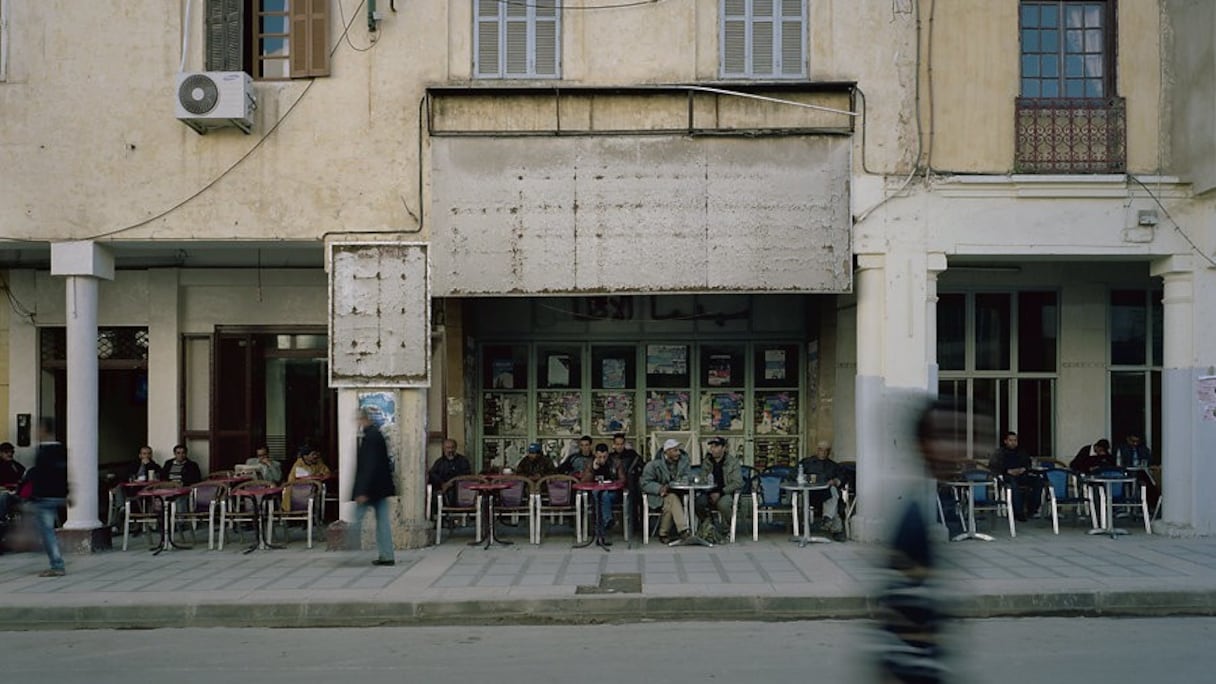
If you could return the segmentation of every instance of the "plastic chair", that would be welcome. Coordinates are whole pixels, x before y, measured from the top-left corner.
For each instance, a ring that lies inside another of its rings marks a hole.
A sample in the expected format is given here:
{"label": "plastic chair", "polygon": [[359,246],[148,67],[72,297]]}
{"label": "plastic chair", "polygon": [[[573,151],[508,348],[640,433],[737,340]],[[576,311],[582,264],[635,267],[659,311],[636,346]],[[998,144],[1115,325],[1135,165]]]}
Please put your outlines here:
{"label": "plastic chair", "polygon": [[1092,528],[1097,528],[1096,510],[1088,487],[1082,484],[1076,474],[1067,469],[1055,467],[1048,467],[1043,474],[1047,482],[1045,489],[1052,517],[1053,530],[1055,534],[1059,535],[1059,512],[1061,507],[1072,506],[1076,512],[1080,507],[1084,506],[1090,518]]}
{"label": "plastic chair", "polygon": [[[239,537],[244,540],[241,524],[255,524],[259,516],[254,506],[254,499],[250,496],[242,496],[241,491],[245,489],[278,486],[269,480],[252,480],[237,484],[228,490],[228,494],[222,501],[220,511],[219,537],[217,547],[222,552],[226,539],[227,531],[229,526],[236,530]],[[268,518],[266,538],[270,538]]]}
{"label": "plastic chair", "polygon": [[192,539],[196,541],[195,535],[198,522],[206,520],[208,532],[208,550],[213,549],[215,545],[215,534],[221,507],[228,494],[228,484],[221,482],[216,482],[208,480],[191,485],[187,504],[184,510],[179,509],[176,513],[173,524],[189,521]]}
{"label": "plastic chair", "polygon": [[445,516],[453,520],[459,519],[462,525],[467,526],[469,515],[474,516],[476,537],[481,539],[481,520],[479,498],[476,491],[468,486],[483,482],[484,478],[474,475],[463,475],[452,478],[444,484],[436,504],[436,546],[442,542],[442,532]]}
{"label": "plastic chair", "polygon": [[752,514],[753,541],[759,541],[759,526],[761,514],[765,514],[766,522],[771,522],[775,515],[790,515],[794,536],[798,536],[800,528],[797,502],[795,497],[780,488],[781,483],[787,481],[789,469],[785,467],[767,469],[754,479],[756,486]]}
{"label": "plastic chair", "polygon": [[[643,491],[640,496],[640,507],[643,538],[643,545],[648,545],[652,533],[657,533],[657,527],[661,519],[662,513],[661,507],[657,508],[652,508],[649,504],[649,496]],[[652,527],[651,519],[654,518],[654,526]]]}
{"label": "plastic chair", "polygon": [[147,483],[144,487],[127,489],[123,509],[123,535],[122,550],[128,550],[130,532],[132,524],[140,524],[147,531],[149,525],[154,525],[163,518],[163,508],[159,499],[137,498],[138,492],[150,485],[160,485],[160,482],[155,481]]}
{"label": "plastic chair", "polygon": [[317,519],[317,510],[321,504],[322,498],[322,487],[320,482],[304,480],[295,482],[284,486],[285,494],[279,501],[287,504],[286,510],[281,506],[272,506],[273,515],[282,527],[284,539],[289,539],[287,522],[304,522],[306,526],[306,548],[312,549],[313,545],[313,534],[314,524]]}
{"label": "plastic chair", "polygon": [[844,510],[842,515],[844,530],[846,538],[851,539],[851,519],[855,513],[857,503],[856,480],[856,461],[847,461],[839,463],[841,471],[841,485],[839,489]]}
{"label": "plastic chair", "polygon": [[493,477],[493,481],[511,485],[506,489],[500,491],[494,508],[496,513],[499,517],[510,516],[514,525],[518,525],[520,514],[527,515],[529,523],[529,530],[533,527],[532,517],[533,513],[533,507],[531,498],[533,482],[530,478],[518,475],[501,475]]}
{"label": "plastic chair", "polygon": [[[579,524],[576,508],[575,490],[572,485],[579,480],[569,475],[554,474],[540,478],[532,488],[532,504],[533,508],[532,525],[532,543],[539,545],[541,541],[543,520],[547,515],[553,523],[568,516],[574,521],[576,528]],[[582,531],[576,529],[576,538]]]}
{"label": "plastic chair", "polygon": [[729,538],[730,543],[734,543],[736,539],[737,526],[741,499],[747,498],[752,502],[752,506],[754,510],[756,495],[755,469],[750,466],[741,465],[742,486],[733,496]]}
{"label": "plastic chair", "polygon": [[1007,518],[1011,538],[1016,538],[1015,519],[1012,498],[1012,489],[1001,481],[999,477],[987,470],[974,469],[961,472],[961,479],[971,482],[984,482],[987,486],[981,487],[970,486],[969,495],[973,497],[973,505],[976,512],[990,511],[997,517],[1003,516]]}

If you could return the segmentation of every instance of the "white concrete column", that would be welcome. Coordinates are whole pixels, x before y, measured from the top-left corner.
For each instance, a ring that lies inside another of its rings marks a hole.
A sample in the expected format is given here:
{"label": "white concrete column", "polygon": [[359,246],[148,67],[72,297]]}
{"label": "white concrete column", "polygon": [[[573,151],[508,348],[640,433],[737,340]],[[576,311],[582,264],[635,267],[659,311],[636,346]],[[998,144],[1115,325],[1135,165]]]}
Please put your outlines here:
{"label": "white concrete column", "polygon": [[866,505],[860,506],[854,528],[859,539],[869,541],[880,539],[884,532],[882,525],[885,510],[882,502],[887,500],[890,489],[887,475],[889,462],[880,425],[885,424],[883,401],[885,385],[883,352],[886,314],[885,255],[860,255],[854,282],[856,301],[857,371],[855,381],[855,406],[858,497]]}
{"label": "white concrete column", "polygon": [[[429,525],[425,520],[426,426],[426,388],[398,390],[340,390],[338,399],[339,423],[339,455],[340,519],[348,524],[354,521],[355,504],[352,499],[352,490],[357,464],[357,442],[359,431],[357,416],[360,392],[392,392],[396,408],[393,422],[382,427],[393,461],[396,493],[390,500],[390,513],[393,524],[393,539],[397,548],[418,548],[430,544]],[[372,542],[374,525],[369,521],[364,521],[364,545]]]}
{"label": "white concrete column", "polygon": [[71,242],[52,244],[52,275],[66,276],[67,396],[67,436],[68,468],[72,500],[64,528],[70,530],[93,530],[101,527],[98,509],[98,381],[97,328],[99,278],[113,279],[113,259],[108,250],[92,242]]}
{"label": "white concrete column", "polygon": [[399,546],[406,548],[419,548],[431,544],[430,527],[425,517],[427,410],[427,388],[401,390],[399,394],[395,469],[397,496],[397,506],[394,518],[394,538]]}
{"label": "white concrete column", "polygon": [[925,351],[927,388],[931,395],[936,395],[939,381],[939,365],[936,357],[937,349],[937,339],[936,335],[937,321],[938,291],[938,276],[947,269],[947,260],[945,254],[939,253],[929,253],[927,257],[927,271],[925,313]]}
{"label": "white concrete column", "polygon": [[1197,381],[1200,376],[1211,374],[1216,363],[1216,348],[1208,342],[1216,328],[1216,315],[1210,307],[1196,306],[1196,302],[1211,301],[1210,297],[1216,294],[1216,269],[1196,268],[1190,255],[1176,256],[1153,262],[1151,274],[1163,278],[1164,337],[1162,391],[1162,433],[1154,446],[1162,461],[1163,527],[1170,532],[1210,534],[1216,531],[1216,499],[1210,495],[1209,484],[1216,480],[1216,459],[1212,459],[1216,436],[1216,422],[1203,414],[1202,404],[1197,401]]}
{"label": "white concrete column", "polygon": [[858,492],[861,502],[858,525],[859,537],[866,541],[885,540],[890,524],[911,499],[928,498],[930,491],[925,485],[922,462],[912,429],[913,418],[931,390],[936,391],[936,276],[946,267],[944,255],[928,255],[911,250],[901,253],[859,255],[855,283],[857,302],[857,335],[856,418],[858,461]]}
{"label": "white concrete column", "polygon": [[339,519],[348,524],[354,521],[355,506],[352,496],[352,490],[356,468],[357,450],[359,431],[357,420],[358,399],[356,389],[340,389],[337,394],[338,438],[338,485],[340,493],[339,504]]}
{"label": "white concrete column", "polygon": [[[152,445],[158,461],[171,457],[170,447],[179,441],[184,425],[179,425],[180,413],[182,350],[180,316],[180,281],[178,269],[154,269],[148,271],[149,329],[150,346],[148,354],[148,425],[146,443]],[[211,469],[209,462],[199,462],[204,474]],[[200,460],[197,453],[191,457]]]}

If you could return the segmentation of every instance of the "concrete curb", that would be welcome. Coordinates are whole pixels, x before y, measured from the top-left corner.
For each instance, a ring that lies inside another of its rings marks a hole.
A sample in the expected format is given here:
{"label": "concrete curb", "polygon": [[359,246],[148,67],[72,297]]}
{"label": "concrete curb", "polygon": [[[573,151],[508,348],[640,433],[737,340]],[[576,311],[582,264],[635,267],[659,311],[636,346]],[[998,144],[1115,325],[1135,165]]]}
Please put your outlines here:
{"label": "concrete curb", "polygon": [[[614,622],[701,620],[776,621],[834,619],[869,619],[878,611],[871,598],[855,596],[835,597],[671,597],[616,595],[548,599],[374,602],[309,601],[299,602],[209,602],[165,604],[70,606],[0,606],[0,630],[139,629],[182,627],[262,627],[293,628],[492,624],[588,624]],[[950,604],[954,616],[971,619],[1001,617],[1119,617],[1216,616],[1216,591],[1084,592],[960,596]]]}

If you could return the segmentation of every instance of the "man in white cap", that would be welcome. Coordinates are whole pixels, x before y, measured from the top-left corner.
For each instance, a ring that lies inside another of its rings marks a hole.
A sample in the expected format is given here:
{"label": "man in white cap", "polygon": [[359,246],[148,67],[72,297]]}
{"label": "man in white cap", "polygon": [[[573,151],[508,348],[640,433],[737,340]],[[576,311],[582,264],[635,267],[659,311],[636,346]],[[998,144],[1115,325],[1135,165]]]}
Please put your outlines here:
{"label": "man in white cap", "polygon": [[691,480],[690,459],[676,439],[668,439],[663,444],[662,457],[653,459],[644,466],[641,478],[641,488],[647,499],[646,503],[651,509],[662,508],[658,535],[660,543],[668,543],[673,522],[680,539],[685,539],[691,534],[681,498],[669,487],[670,483],[679,480]]}
{"label": "man in white cap", "polygon": [[844,541],[843,524],[839,514],[839,488],[842,482],[840,466],[831,459],[831,444],[826,441],[818,441],[816,455],[801,460],[800,465],[808,480],[821,484],[826,482],[830,485],[827,489],[815,490],[808,493],[812,507],[822,508],[822,523],[837,541]]}

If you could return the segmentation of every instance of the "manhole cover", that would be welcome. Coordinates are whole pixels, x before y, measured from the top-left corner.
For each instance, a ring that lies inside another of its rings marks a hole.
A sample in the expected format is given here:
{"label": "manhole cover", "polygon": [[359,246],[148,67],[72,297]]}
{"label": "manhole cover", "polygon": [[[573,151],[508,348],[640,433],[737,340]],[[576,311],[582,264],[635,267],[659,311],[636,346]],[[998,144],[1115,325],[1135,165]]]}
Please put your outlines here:
{"label": "manhole cover", "polygon": [[642,586],[641,573],[618,573],[616,574],[602,574],[598,585],[581,585],[576,588],[576,594],[603,594],[626,593],[640,593]]}

